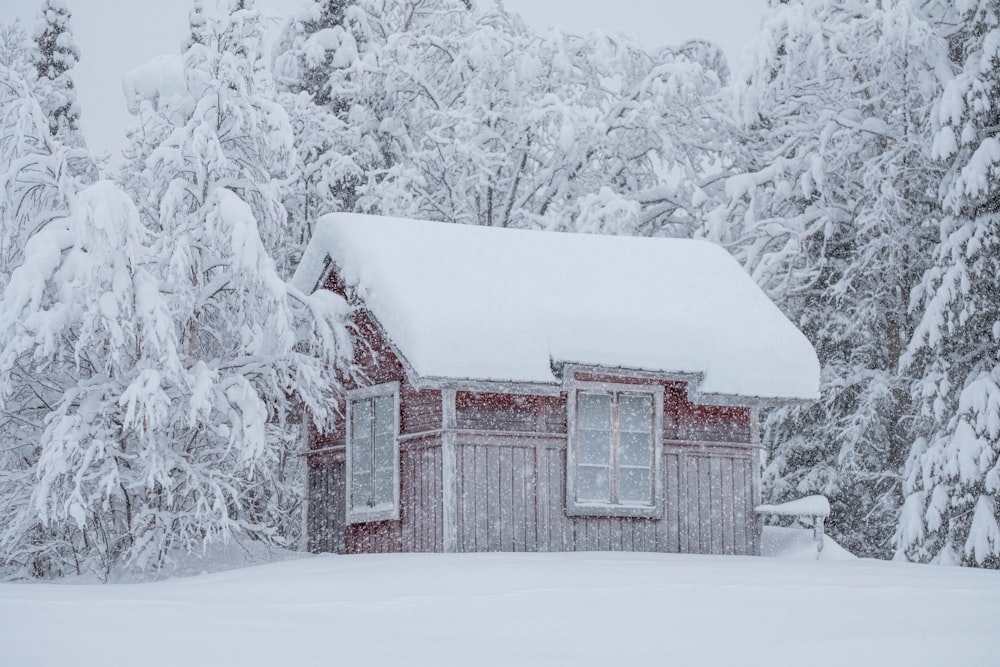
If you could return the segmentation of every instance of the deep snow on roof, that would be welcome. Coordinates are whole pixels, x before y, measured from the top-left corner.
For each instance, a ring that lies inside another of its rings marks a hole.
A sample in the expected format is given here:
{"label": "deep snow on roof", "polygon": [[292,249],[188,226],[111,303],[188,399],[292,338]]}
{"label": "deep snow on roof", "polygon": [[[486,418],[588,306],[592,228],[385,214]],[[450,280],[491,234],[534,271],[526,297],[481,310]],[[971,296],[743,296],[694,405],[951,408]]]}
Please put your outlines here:
{"label": "deep snow on roof", "polygon": [[307,292],[320,280],[328,257],[367,307],[420,378],[558,383],[553,367],[565,363],[700,375],[699,394],[767,399],[815,399],[818,395],[819,365],[813,347],[724,249],[705,241],[514,230],[353,214],[332,214],[321,218],[292,282]]}

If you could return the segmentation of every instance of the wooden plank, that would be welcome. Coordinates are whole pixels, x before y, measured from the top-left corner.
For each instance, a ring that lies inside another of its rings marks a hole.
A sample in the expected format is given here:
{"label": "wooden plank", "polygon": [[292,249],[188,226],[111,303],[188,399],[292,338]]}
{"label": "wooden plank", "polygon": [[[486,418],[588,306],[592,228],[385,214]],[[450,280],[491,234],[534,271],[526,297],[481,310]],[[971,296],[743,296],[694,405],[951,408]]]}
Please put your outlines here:
{"label": "wooden plank", "polygon": [[[642,528],[643,524],[651,524],[655,530],[656,520],[650,519],[631,517],[618,517],[618,521],[620,529],[620,540],[619,545],[615,550],[628,551],[640,551],[635,546],[638,541],[641,547],[642,538]],[[614,542],[614,525],[612,525],[612,542]]]}
{"label": "wooden plank", "polygon": [[420,483],[418,459],[420,450],[412,450],[406,453],[407,479],[408,525],[408,529],[404,538],[408,541],[410,551],[420,551]]}
{"label": "wooden plank", "polygon": [[551,534],[549,510],[549,496],[550,492],[548,471],[547,450],[543,448],[535,448],[533,454],[535,461],[533,490],[534,494],[534,505],[536,538],[536,551],[551,551]]}
{"label": "wooden plank", "polygon": [[699,457],[689,456],[687,460],[687,475],[686,496],[688,540],[686,552],[691,553],[700,553],[701,536],[700,532],[701,526],[699,519],[699,486],[700,482],[699,471]]}
{"label": "wooden plank", "polygon": [[499,449],[499,501],[500,511],[499,515],[500,527],[500,551],[513,551],[513,525],[514,521],[513,510],[513,479],[512,448],[504,447]]}
{"label": "wooden plank", "polygon": [[711,554],[723,554],[722,511],[722,494],[723,496],[721,458],[712,456],[709,460],[710,476],[710,508]]}
{"label": "wooden plank", "polygon": [[427,449],[420,448],[413,451],[414,499],[413,503],[414,537],[415,551],[426,551],[427,527],[424,518],[424,501],[427,483],[424,467],[424,460]]}
{"label": "wooden plank", "polygon": [[395,527],[398,550],[408,550],[408,543],[404,538],[406,526],[407,511],[406,494],[406,486],[404,460],[404,452],[401,450],[399,454],[399,474],[398,478],[399,488],[398,501],[399,499],[399,520],[395,522]]}
{"label": "wooden plank", "polygon": [[500,473],[500,452],[498,447],[487,447],[487,500],[488,504],[487,511],[487,551],[498,551],[502,550],[500,516],[501,512]]}
{"label": "wooden plank", "polygon": [[742,459],[737,459],[733,468],[734,501],[734,522],[735,526],[734,541],[734,552],[741,555],[748,555],[750,545],[747,524],[746,466],[746,461]]}
{"label": "wooden plank", "polygon": [[747,534],[747,553],[750,555],[755,555],[756,541],[755,535],[756,529],[756,517],[754,512],[754,508],[757,504],[754,492],[755,463],[747,460],[744,464],[744,496],[746,504],[745,517],[745,523]]}
{"label": "wooden plank", "polygon": [[722,513],[720,526],[722,533],[722,552],[726,554],[735,554],[735,538],[734,503],[733,466],[734,462],[732,458],[722,458],[721,465]]}
{"label": "wooden plank", "polygon": [[521,448],[511,448],[511,466],[512,502],[511,506],[512,516],[512,550],[519,552],[525,551],[526,536],[525,531],[526,520],[525,513],[524,482],[524,470],[525,450]]}
{"label": "wooden plank", "polygon": [[487,448],[479,446],[474,448],[475,470],[475,487],[474,491],[475,499],[474,507],[475,517],[475,551],[488,551],[488,495],[487,472]]}
{"label": "wooden plank", "polygon": [[525,531],[525,550],[533,552],[538,550],[537,507],[537,459],[535,453],[535,448],[523,450],[524,473],[523,482],[524,511]]}
{"label": "wooden plank", "polygon": [[678,552],[684,553],[688,551],[688,546],[690,530],[688,523],[687,492],[688,481],[687,477],[688,473],[688,466],[687,455],[680,453],[678,459],[678,471],[679,476],[678,491],[678,521],[679,539]]}
{"label": "wooden plank", "polygon": [[550,499],[552,516],[556,522],[558,541],[558,551],[569,551],[577,549],[575,538],[575,529],[571,520],[565,511],[566,503],[566,450],[549,450],[550,487]]}
{"label": "wooden plank", "polygon": [[329,543],[330,550],[335,553],[344,553],[346,549],[345,537],[346,521],[346,465],[341,463],[330,466],[327,484],[327,496],[330,500],[328,507],[330,522],[327,528],[330,532]]}
{"label": "wooden plank", "polygon": [[422,541],[423,551],[433,551],[435,539],[435,494],[434,449],[420,449],[421,455],[422,496],[420,505],[421,509]]}
{"label": "wooden plank", "polygon": [[569,520],[571,521],[574,549],[577,551],[591,550],[589,539],[587,520],[585,517],[573,517]]}
{"label": "wooden plank", "polygon": [[754,453],[752,461],[748,462],[751,468],[750,475],[749,489],[750,505],[748,508],[748,515],[751,526],[751,541],[752,545],[750,554],[755,555],[760,555],[760,538],[762,519],[752,510],[757,506],[761,504],[761,468],[760,453],[759,450]]}
{"label": "wooden plank", "polygon": [[711,505],[710,488],[711,484],[709,459],[699,457],[698,464],[698,482],[697,487],[699,532],[698,553],[705,554],[711,553]]}
{"label": "wooden plank", "polygon": [[665,539],[661,542],[658,535],[658,543],[657,550],[677,553],[680,549],[680,519],[679,492],[681,483],[679,467],[679,456],[671,454],[665,457],[665,500],[666,504],[665,513]]}
{"label": "wooden plank", "polygon": [[594,523],[597,524],[597,540],[596,549],[599,551],[611,551],[611,523],[608,517],[600,516],[602,517],[594,517]]}
{"label": "wooden plank", "polygon": [[658,542],[657,527],[653,522],[647,521],[641,522],[642,538],[642,551],[663,551],[664,547]]}
{"label": "wooden plank", "polygon": [[423,449],[415,449],[408,452],[411,482],[410,500],[411,542],[413,551],[423,551],[422,499],[423,491],[423,484],[421,460]]}
{"label": "wooden plank", "polygon": [[410,450],[400,452],[401,500],[401,519],[403,523],[402,540],[408,551],[419,551],[419,508],[418,504],[419,492],[419,482],[417,466],[415,458],[418,450]]}
{"label": "wooden plank", "polygon": [[460,542],[458,550],[462,552],[475,551],[475,447],[464,445],[459,448],[460,470],[458,476],[458,497],[460,505],[458,516],[460,527]]}
{"label": "wooden plank", "polygon": [[585,535],[586,549],[593,551],[601,549],[600,540],[600,518],[588,517],[584,520],[585,524]]}
{"label": "wooden plank", "polygon": [[435,491],[440,488],[440,514],[440,527],[435,525],[436,530],[435,547],[440,543],[440,550],[447,552],[457,552],[458,535],[457,512],[457,456],[455,435],[456,421],[456,391],[451,388],[441,391],[442,401],[442,442],[439,456],[441,461],[435,466],[436,478]]}
{"label": "wooden plank", "polygon": [[322,468],[311,468],[307,468],[307,500],[306,517],[307,551],[314,553],[320,553],[328,551],[325,540],[325,527],[321,518],[324,513],[325,495],[323,485]]}
{"label": "wooden plank", "polygon": [[540,480],[543,475],[545,491],[543,496],[540,485],[539,490],[539,515],[545,514],[546,531],[544,535],[545,551],[557,551],[564,550],[561,540],[561,517],[554,512],[554,503],[553,498],[559,494],[559,487],[558,480],[554,478],[552,468],[553,451],[547,450],[538,450]]}
{"label": "wooden plank", "polygon": [[[445,549],[445,538],[448,525],[444,511],[445,507],[450,507],[452,515],[451,537],[452,543],[452,551],[457,550],[457,524],[455,520],[457,513],[457,474],[453,469],[450,482],[452,498],[450,506],[446,504],[443,497],[446,484],[444,465],[444,450],[437,448],[431,450],[435,459],[434,469],[437,477],[434,489],[435,498],[438,502],[439,510],[435,511],[435,517],[437,530],[435,537],[435,551],[442,553]],[[457,451],[452,454],[457,457]]]}
{"label": "wooden plank", "polygon": [[691,456],[687,458],[688,466],[687,498],[686,502],[688,510],[688,553],[700,553],[700,542],[699,497],[698,488],[700,483],[698,457]]}
{"label": "wooden plank", "polygon": [[622,521],[622,517],[609,517],[609,549],[613,551],[623,551]]}

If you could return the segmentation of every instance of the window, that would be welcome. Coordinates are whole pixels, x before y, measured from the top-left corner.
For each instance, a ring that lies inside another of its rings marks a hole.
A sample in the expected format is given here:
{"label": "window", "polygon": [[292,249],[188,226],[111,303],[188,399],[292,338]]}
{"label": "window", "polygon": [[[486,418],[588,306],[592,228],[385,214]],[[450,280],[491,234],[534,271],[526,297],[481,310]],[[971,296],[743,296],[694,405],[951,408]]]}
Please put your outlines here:
{"label": "window", "polygon": [[608,515],[654,517],[659,515],[661,491],[660,470],[663,397],[658,387],[581,383],[569,396],[570,439],[567,454],[567,511],[575,515]]}
{"label": "window", "polygon": [[398,439],[399,383],[389,383],[349,392],[347,407],[346,489],[347,523],[357,523],[399,519],[399,460]]}

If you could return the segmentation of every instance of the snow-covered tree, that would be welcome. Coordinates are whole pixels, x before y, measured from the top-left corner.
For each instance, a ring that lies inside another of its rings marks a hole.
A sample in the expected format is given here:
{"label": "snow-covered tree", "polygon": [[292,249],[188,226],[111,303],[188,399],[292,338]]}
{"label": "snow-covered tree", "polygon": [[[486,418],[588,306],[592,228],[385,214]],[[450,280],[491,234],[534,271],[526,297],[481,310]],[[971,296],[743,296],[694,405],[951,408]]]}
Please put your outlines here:
{"label": "snow-covered tree", "polygon": [[158,278],[171,289],[166,299],[182,349],[178,355],[190,387],[187,407],[172,413],[174,438],[197,450],[213,452],[232,479],[232,495],[225,504],[211,509],[199,531],[215,532],[236,527],[267,539],[293,535],[299,526],[295,510],[305,484],[294,473],[302,464],[295,458],[297,425],[286,421],[303,403],[318,421],[329,417],[330,394],[337,389],[323,370],[342,367],[341,354],[347,347],[336,311],[324,315],[320,297],[305,297],[280,280],[281,270],[272,258],[282,258],[286,243],[285,212],[281,204],[281,186],[293,158],[292,133],[285,112],[274,100],[273,85],[264,55],[263,21],[251,1],[234,2],[226,16],[216,19],[196,10],[192,15],[192,31],[183,56],[187,95],[171,118],[175,124],[149,156],[143,178],[157,216],[149,222],[157,234]]}
{"label": "snow-covered tree", "polygon": [[940,87],[937,77],[947,53],[946,45],[908,0],[843,3],[826,0],[799,0],[773,4],[758,40],[752,75],[740,91],[740,110],[745,136],[737,163],[747,172],[728,181],[730,228],[723,228],[753,274],[815,344],[822,364],[821,400],[813,405],[774,410],[765,421],[764,440],[771,455],[764,476],[766,492],[775,502],[810,493],[828,494],[835,510],[827,527],[835,538],[853,551],[867,555],[889,556],[901,494],[900,471],[911,438],[912,414],[908,381],[899,361],[916,323],[909,309],[909,294],[926,268],[933,238],[935,169],[930,157],[930,108]]}
{"label": "snow-covered tree", "polygon": [[366,18],[364,10],[345,0],[318,0],[308,5],[288,22],[276,50],[274,70],[280,101],[288,114],[293,131],[296,159],[284,203],[289,216],[290,255],[293,262],[311,236],[314,223],[319,216],[334,211],[349,211],[355,208],[359,187],[375,170],[384,168],[386,157],[380,147],[366,136],[367,126],[351,115],[358,100],[375,92],[360,89],[355,83],[357,69],[366,55],[365,31],[362,26]]}
{"label": "snow-covered tree", "polygon": [[927,271],[917,293],[916,306],[923,315],[905,358],[919,378],[914,392],[923,405],[916,438],[905,467],[906,499],[896,537],[900,555],[914,560],[1000,567],[1000,305],[1000,109],[1000,4],[996,0],[959,0],[950,11],[959,13],[958,27],[950,36],[957,73],[941,94],[934,112],[937,128],[933,149],[947,170],[940,189],[943,213],[933,267]]}
{"label": "snow-covered tree", "polygon": [[33,575],[49,575],[94,568],[106,574],[110,565],[128,551],[150,522],[145,516],[153,489],[170,490],[170,468],[162,469],[166,458],[159,444],[165,411],[183,384],[171,322],[154,277],[148,273],[148,237],[129,198],[109,182],[99,182],[74,197],[70,214],[47,223],[26,243],[24,260],[12,275],[0,304],[0,393],[5,413],[16,415],[20,465],[6,470],[2,488],[9,514],[0,536],[2,561],[20,565]]}
{"label": "snow-covered tree", "polygon": [[28,47],[28,34],[19,19],[9,23],[0,23],[0,67],[10,68],[23,79],[27,79],[31,62]]}
{"label": "snow-covered tree", "polygon": [[472,10],[457,0],[386,3],[359,1],[357,29],[367,50],[355,66],[335,70],[331,90],[352,90],[349,118],[364,142],[381,148],[385,165],[358,188],[360,210],[475,224],[651,234],[689,235],[696,224],[695,211],[720,166],[719,156],[725,135],[718,94],[726,72],[702,49],[666,49],[653,56],[626,39],[600,34],[577,36],[556,32],[536,36],[515,16],[488,2]]}
{"label": "snow-covered tree", "polygon": [[0,66],[0,281],[5,283],[14,267],[21,261],[24,245],[35,231],[54,218],[66,215],[69,197],[76,187],[66,168],[67,160],[81,151],[67,149],[50,135],[48,121],[28,81],[22,77],[14,67]]}
{"label": "snow-covered tree", "polygon": [[337,108],[340,91],[334,92],[331,87],[330,73],[332,69],[343,67],[356,57],[357,41],[350,29],[347,10],[354,3],[349,0],[315,0],[290,20],[284,31],[277,58],[280,72],[276,74],[281,89],[295,94],[305,92],[316,105],[322,107],[332,107],[334,111],[341,111]]}
{"label": "snow-covered tree", "polygon": [[81,55],[74,39],[71,27],[71,14],[64,0],[43,0],[38,19],[33,33],[34,45],[31,55],[36,75],[35,79],[41,104],[48,118],[51,134],[63,143],[73,146],[83,146],[83,141],[79,126],[80,112],[72,72]]}
{"label": "snow-covered tree", "polygon": [[283,243],[280,183],[291,155],[291,134],[284,111],[275,103],[262,53],[262,20],[250,1],[242,0],[220,19],[195,10],[183,65],[187,93],[171,97],[154,120],[166,125],[145,136],[163,137],[159,145],[141,147],[148,155],[142,174],[126,182],[148,205],[138,210],[120,188],[102,181],[73,198],[70,215],[49,221],[34,234],[0,301],[0,395],[6,412],[20,416],[25,432],[17,470],[4,468],[3,503],[14,517],[0,536],[0,561],[35,576],[85,569],[105,574],[118,565],[154,572],[179,551],[198,552],[209,543],[237,536],[285,545],[296,540],[304,485],[298,433],[307,412],[322,429],[330,418],[338,373],[347,373],[350,346],[344,325],[345,302],[331,293],[303,294],[283,280],[271,256]]}
{"label": "snow-covered tree", "polygon": [[[26,249],[36,235],[67,214],[79,184],[68,165],[74,160],[90,160],[84,149],[65,147],[50,134],[49,121],[34,94],[26,53],[15,44],[23,35],[16,27],[4,36],[11,59],[0,67],[0,285],[9,286],[14,269],[27,263]],[[5,369],[3,392],[9,397],[0,408],[0,436],[5,444],[0,450],[0,506],[11,521],[0,524],[0,562],[17,562],[38,576],[59,570],[51,565],[61,559],[49,556],[60,551],[70,538],[59,529],[48,529],[39,522],[14,522],[13,517],[25,518],[23,511],[29,507],[39,453],[38,445],[47,412],[55,396],[48,390],[66,378],[61,369],[47,366],[29,370],[16,365]]]}

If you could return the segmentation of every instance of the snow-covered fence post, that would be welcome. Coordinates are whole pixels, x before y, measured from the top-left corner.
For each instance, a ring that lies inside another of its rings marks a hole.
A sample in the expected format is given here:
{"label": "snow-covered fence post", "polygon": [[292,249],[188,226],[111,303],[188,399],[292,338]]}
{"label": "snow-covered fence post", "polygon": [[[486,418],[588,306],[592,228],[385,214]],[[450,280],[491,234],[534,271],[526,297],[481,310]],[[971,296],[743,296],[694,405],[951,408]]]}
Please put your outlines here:
{"label": "snow-covered fence post", "polygon": [[798,519],[806,518],[810,520],[816,545],[818,560],[823,549],[824,535],[824,523],[830,512],[830,505],[828,499],[821,495],[811,495],[792,501],[775,505],[764,504],[755,507],[755,513],[759,515],[767,514],[777,516],[794,517]]}

